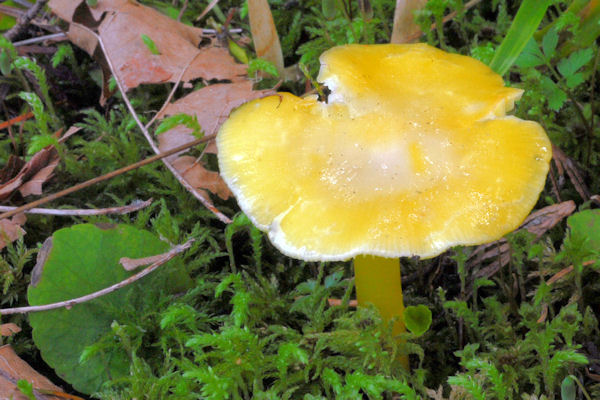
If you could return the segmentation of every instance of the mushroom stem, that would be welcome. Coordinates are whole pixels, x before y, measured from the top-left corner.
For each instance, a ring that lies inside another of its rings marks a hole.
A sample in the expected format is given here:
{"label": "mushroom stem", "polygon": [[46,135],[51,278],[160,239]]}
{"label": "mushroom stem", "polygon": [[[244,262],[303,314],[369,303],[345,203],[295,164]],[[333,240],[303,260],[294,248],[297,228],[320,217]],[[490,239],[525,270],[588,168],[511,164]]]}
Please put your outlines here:
{"label": "mushroom stem", "polygon": [[[403,318],[404,309],[401,282],[401,272],[400,263],[398,258],[387,258],[375,256],[360,255],[354,258],[355,286],[357,295],[357,299],[359,306],[370,303],[374,305],[379,311],[384,320],[389,320],[396,316],[398,317],[393,327],[393,334],[398,335],[406,331]],[[409,366],[407,356],[400,356],[399,359],[404,367],[408,370]]]}

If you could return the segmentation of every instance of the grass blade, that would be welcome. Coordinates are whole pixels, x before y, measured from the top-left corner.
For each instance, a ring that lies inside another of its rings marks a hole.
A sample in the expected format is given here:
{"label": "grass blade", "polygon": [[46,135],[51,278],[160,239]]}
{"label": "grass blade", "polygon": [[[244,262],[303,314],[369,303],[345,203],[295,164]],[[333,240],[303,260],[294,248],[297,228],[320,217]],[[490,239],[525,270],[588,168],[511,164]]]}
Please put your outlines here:
{"label": "grass blade", "polygon": [[527,43],[531,38],[537,29],[551,2],[548,0],[524,0],[520,7],[508,32],[494,56],[490,64],[491,68],[500,75],[504,75],[515,61]]}

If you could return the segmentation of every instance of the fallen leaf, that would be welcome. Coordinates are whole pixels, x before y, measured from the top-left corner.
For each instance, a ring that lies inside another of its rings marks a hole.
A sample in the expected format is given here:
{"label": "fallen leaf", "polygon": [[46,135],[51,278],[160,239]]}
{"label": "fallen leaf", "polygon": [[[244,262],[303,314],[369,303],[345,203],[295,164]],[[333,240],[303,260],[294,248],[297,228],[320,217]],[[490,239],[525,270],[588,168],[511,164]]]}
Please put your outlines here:
{"label": "fallen leaf", "polygon": [[0,249],[6,248],[6,241],[11,243],[23,236],[26,232],[21,226],[21,221],[23,214],[20,214],[17,219],[14,218],[18,216],[16,216],[11,219],[4,219],[0,220]]}
{"label": "fallen leaf", "polygon": [[[471,269],[489,260],[493,260],[491,263],[480,269],[475,274],[475,278],[489,278],[495,274],[510,261],[510,247],[506,239],[503,238],[494,242],[478,246],[473,252],[467,262],[467,268]],[[575,203],[571,200],[545,207],[530,214],[518,229],[525,229],[534,234],[539,238],[566,217],[570,215],[575,211],[576,207]],[[470,295],[471,287],[467,291]]]}
{"label": "fallen leaf", "polygon": [[566,155],[561,149],[554,145],[552,146],[553,160],[558,172],[560,178],[564,178],[564,173],[566,173],[580,197],[585,201],[590,200],[590,192],[586,185],[577,165],[575,161]]}
{"label": "fallen leaf", "polygon": [[[170,294],[189,289],[189,277],[183,268],[175,268],[175,259],[170,266],[166,265],[151,275],[102,297],[74,305],[69,309],[62,308],[29,314],[33,340],[47,364],[55,369],[57,375],[72,385],[76,390],[88,394],[98,391],[102,384],[110,379],[119,379],[129,374],[129,360],[126,351],[114,351],[108,359],[101,353],[90,355],[85,363],[80,363],[80,357],[84,349],[112,330],[111,323],[118,318],[119,310],[130,299],[136,299],[136,304],[143,309],[155,304],[156,294],[162,292]],[[37,263],[32,272],[32,281],[27,293],[29,305],[43,305],[77,298],[97,291],[130,278],[132,274],[124,270],[118,260],[123,257],[140,258],[167,252],[170,246],[151,233],[128,225],[114,225],[105,224],[101,227],[89,224],[81,224],[56,231],[44,244],[44,251],[38,255]]]}
{"label": "fallen leaf", "polygon": [[[7,181],[0,184],[0,201],[7,200],[16,190],[20,190],[28,182],[32,183],[25,186],[23,196],[34,194],[41,194],[42,184],[46,182],[52,175],[53,170],[58,164],[59,157],[55,147],[49,146],[36,153],[28,162],[24,164],[17,174]],[[8,162],[16,165],[18,164],[15,160]],[[5,167],[5,169],[10,168],[14,167]]]}
{"label": "fallen leaf", "polygon": [[[158,136],[158,142],[159,150],[164,153],[165,152],[193,141],[196,138],[191,134],[192,130],[184,126],[180,125],[163,133]],[[179,152],[165,158],[167,162],[171,162],[186,152],[186,150]],[[213,141],[207,143],[206,152],[216,153],[216,146]]]}
{"label": "fallen leaf", "polygon": [[[199,78],[237,81],[244,78],[246,66],[235,62],[226,49],[217,47],[197,48],[202,38],[202,29],[188,26],[172,19],[151,8],[130,0],[99,0],[96,7],[90,8],[85,1],[51,0],[49,5],[56,14],[71,24],[68,35],[70,40],[101,62],[106,82],[109,71],[96,37],[81,25],[93,30],[96,28],[115,71],[116,76],[128,90],[142,84],[176,82],[184,71],[182,79],[185,82]],[[155,44],[159,54],[153,54],[142,39],[142,34],[148,36]]]}
{"label": "fallen leaf", "polygon": [[73,135],[79,132],[82,128],[83,127],[72,126],[60,137],[59,142],[59,143],[63,143]]}
{"label": "fallen leaf", "polygon": [[7,337],[12,335],[21,331],[21,328],[17,325],[13,323],[7,323],[3,324],[0,324],[0,335],[3,336]]}
{"label": "fallen leaf", "polygon": [[570,215],[575,211],[576,207],[575,203],[572,200],[548,206],[534,212],[528,216],[519,229],[526,229],[530,232],[536,235],[537,239],[540,237],[546,232],[566,217]]}
{"label": "fallen leaf", "polygon": [[21,195],[25,197],[31,195],[42,195],[42,185],[46,182],[52,177],[54,169],[55,169],[59,162],[59,158],[57,154],[48,164],[48,165],[41,169],[25,183],[19,188]]}
{"label": "fallen leaf", "polygon": [[[253,90],[251,81],[247,80],[228,84],[214,84],[195,91],[175,102],[168,105],[161,114],[160,118],[181,113],[196,116],[198,122],[206,135],[215,134],[233,109],[248,101],[275,93],[271,90]],[[180,126],[159,135],[159,149],[163,152],[194,140],[191,129]],[[216,147],[212,141],[205,152],[216,153]]]}
{"label": "fallen leaf", "polygon": [[202,163],[195,158],[190,156],[182,156],[172,162],[172,164],[181,174],[187,182],[191,184],[195,188],[201,190],[205,189],[215,194],[224,200],[228,199],[232,194],[220,175],[216,172],[205,169]]}
{"label": "fallen leaf", "polygon": [[[23,379],[31,383],[36,390],[42,390],[56,392],[62,392],[62,389],[54,384],[47,378],[37,372],[26,362],[16,354],[10,345],[5,345],[0,348],[0,399],[28,400],[28,397],[21,393],[16,386],[17,381]],[[45,399],[55,399],[59,400],[60,398],[56,396],[46,396]]]}
{"label": "fallen leaf", "polygon": [[133,258],[123,257],[118,261],[123,267],[126,271],[132,271],[141,266],[149,265],[161,260],[165,258],[164,254],[157,255],[141,258]]}

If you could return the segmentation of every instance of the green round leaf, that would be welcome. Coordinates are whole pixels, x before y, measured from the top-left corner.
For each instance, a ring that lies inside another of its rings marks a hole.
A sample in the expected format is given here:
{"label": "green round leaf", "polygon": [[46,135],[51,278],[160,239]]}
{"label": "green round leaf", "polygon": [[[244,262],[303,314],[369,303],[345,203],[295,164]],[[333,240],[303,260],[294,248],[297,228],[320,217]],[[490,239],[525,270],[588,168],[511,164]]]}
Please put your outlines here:
{"label": "green round leaf", "polygon": [[[85,357],[86,361],[80,364],[80,357],[85,349],[111,330],[111,322],[117,321],[127,313],[132,314],[155,306],[158,298],[158,291],[178,290],[182,272],[174,270],[167,263],[152,274],[130,285],[102,297],[71,307],[33,313],[29,316],[33,332],[33,338],[45,361],[54,368],[57,374],[80,391],[87,394],[97,391],[103,382],[129,374],[129,359],[123,350],[100,350]],[[82,224],[56,231],[45,243],[38,257],[38,262],[32,274],[32,281],[27,293],[30,305],[42,305],[75,298],[89,294],[124,280],[135,273],[126,271],[119,263],[120,257],[139,258],[165,253],[170,247],[151,233],[126,225],[97,226],[90,224]]]}
{"label": "green round leaf", "polygon": [[582,261],[596,259],[597,255],[600,251],[600,210],[595,209],[593,210],[586,210],[573,214],[567,219],[567,223],[570,228],[569,241],[580,256]]}
{"label": "green round leaf", "polygon": [[412,333],[417,336],[423,335],[429,328],[432,322],[432,314],[430,310],[427,306],[423,305],[419,305],[415,306],[407,306],[404,311],[404,320],[406,328]]}

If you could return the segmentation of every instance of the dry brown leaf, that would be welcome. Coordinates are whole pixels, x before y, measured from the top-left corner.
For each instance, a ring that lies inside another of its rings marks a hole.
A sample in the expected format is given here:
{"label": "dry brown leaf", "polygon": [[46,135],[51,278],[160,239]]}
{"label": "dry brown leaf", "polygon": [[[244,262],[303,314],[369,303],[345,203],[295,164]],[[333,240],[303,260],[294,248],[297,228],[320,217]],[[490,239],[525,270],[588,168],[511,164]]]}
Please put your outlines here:
{"label": "dry brown leaf", "polygon": [[13,323],[6,323],[4,324],[0,324],[0,335],[6,337],[11,336],[16,333],[19,333],[22,329],[17,325]]}
{"label": "dry brown leaf", "polygon": [[[273,90],[264,90],[256,91],[252,90],[252,82],[248,80],[229,84],[214,84],[198,90],[167,106],[159,117],[181,114],[195,115],[206,135],[213,134],[217,132],[221,125],[227,118],[233,109],[250,100],[274,94]],[[159,148],[163,152],[194,140],[189,128],[180,126],[159,135]],[[216,147],[212,141],[205,152],[216,153]]]}
{"label": "dry brown leaf", "polygon": [[590,200],[590,192],[586,185],[577,165],[575,161],[566,155],[561,149],[554,145],[552,146],[553,156],[553,160],[559,175],[564,180],[565,171],[578,193],[584,201]]}
{"label": "dry brown leaf", "polygon": [[42,185],[49,180],[52,176],[54,170],[59,163],[59,159],[58,155],[50,161],[47,166],[41,169],[25,183],[19,188],[21,195],[25,197],[31,195],[42,195]]}
{"label": "dry brown leaf", "polygon": [[[107,66],[94,35],[76,24],[81,24],[92,30],[96,27],[115,70],[117,77],[127,90],[146,83],[176,82],[186,67],[183,82],[199,78],[236,81],[245,75],[246,66],[235,62],[226,49],[215,47],[198,48],[202,35],[202,29],[187,26],[168,17],[151,8],[130,0],[99,0],[97,6],[93,8],[88,7],[85,1],[51,0],[49,5],[56,14],[70,23],[69,39],[98,60],[103,67],[106,84],[108,70]],[[153,41],[160,54],[153,54],[143,41],[141,35],[146,35]]]}
{"label": "dry brown leaf", "polygon": [[414,13],[415,11],[423,8],[427,2],[427,0],[397,0],[394,15],[393,29],[392,34],[391,43],[401,44],[415,41],[418,38],[421,31],[419,26],[414,22]]}
{"label": "dry brown leaf", "polygon": [[58,164],[59,157],[55,147],[47,147],[37,153],[26,163],[22,167],[17,174],[7,181],[0,184],[0,201],[7,200],[16,190],[20,190],[26,183],[31,181],[33,182],[25,187],[23,196],[31,194],[41,194],[41,187],[52,175],[53,170]]}
{"label": "dry brown leaf", "polygon": [[196,189],[201,190],[205,189],[215,194],[224,200],[228,199],[232,194],[220,175],[216,172],[205,169],[201,162],[190,156],[182,156],[172,162],[172,165],[179,171],[186,181],[192,185]]}
{"label": "dry brown leaf", "polygon": [[[206,135],[214,134],[229,115],[233,109],[250,100],[272,94],[273,90],[252,91],[252,82],[247,80],[228,84],[214,84],[195,91],[175,102],[168,105],[159,116],[164,117],[177,114],[186,114],[195,116]],[[194,188],[209,191],[223,199],[228,199],[232,195],[219,174],[205,169],[201,163],[197,163],[193,157],[180,157],[181,152],[166,159],[168,160]],[[184,126],[178,126],[168,131],[163,133],[158,136],[160,152],[164,152],[194,140],[191,129]],[[217,151],[214,141],[210,141],[204,152],[216,153]]]}
{"label": "dry brown leaf", "polygon": [[[510,247],[505,238],[494,242],[478,246],[471,255],[467,263],[467,268],[473,268],[488,260],[494,260],[489,264],[482,268],[475,273],[475,278],[489,278],[495,274],[510,261]],[[539,238],[546,232],[575,211],[577,205],[572,201],[567,201],[560,203],[545,207],[530,214],[520,227],[519,229],[525,229],[534,234]],[[470,287],[467,292],[471,293]]]}
{"label": "dry brown leaf", "polygon": [[141,266],[149,265],[161,260],[166,256],[163,254],[156,255],[142,258],[132,259],[134,258],[124,257],[120,258],[119,262],[123,267],[127,271],[132,271]]}
{"label": "dry brown leaf", "polygon": [[262,58],[274,64],[281,77],[284,77],[284,61],[279,37],[275,26],[270,8],[267,0],[248,0],[248,14],[251,32],[257,57]]}
{"label": "dry brown leaf", "polygon": [[528,216],[519,229],[526,229],[530,232],[536,235],[536,239],[540,237],[546,232],[566,217],[570,215],[575,211],[576,207],[575,203],[570,200],[564,202],[548,206],[534,212]]}
{"label": "dry brown leaf", "polygon": [[[0,399],[28,400],[28,398],[17,389],[16,384],[18,380],[23,379],[31,383],[35,389],[54,392],[62,392],[61,388],[55,385],[48,379],[36,371],[26,362],[19,357],[14,351],[10,345],[5,345],[0,348]],[[55,400],[60,400],[60,397],[47,395],[43,398]]]}
{"label": "dry brown leaf", "polygon": [[20,221],[23,217],[21,216],[24,214],[20,214],[20,216],[16,219],[17,215],[11,219],[4,219],[0,220],[0,249],[3,249],[6,245],[6,240],[13,242],[23,236],[26,232],[21,226]]}
{"label": "dry brown leaf", "polygon": [[[181,125],[163,133],[158,136],[158,145],[161,152],[165,152],[193,141],[196,138],[191,134],[192,130],[182,125]],[[207,144],[206,152],[216,153],[216,147],[213,140]],[[166,158],[167,162],[171,162],[186,152],[183,151],[167,157]]]}

